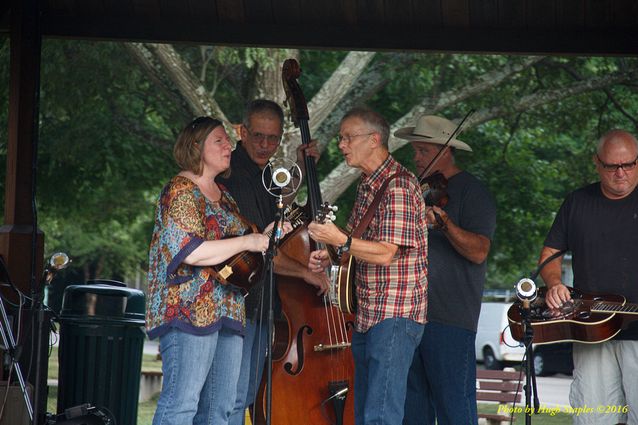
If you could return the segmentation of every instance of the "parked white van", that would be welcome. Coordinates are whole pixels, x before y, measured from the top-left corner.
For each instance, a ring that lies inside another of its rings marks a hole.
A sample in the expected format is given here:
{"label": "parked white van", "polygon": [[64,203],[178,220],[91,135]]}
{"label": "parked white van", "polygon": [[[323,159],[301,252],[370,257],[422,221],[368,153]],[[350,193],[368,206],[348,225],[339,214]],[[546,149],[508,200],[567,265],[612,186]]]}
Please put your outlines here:
{"label": "parked white van", "polygon": [[477,361],[482,361],[486,369],[500,370],[508,363],[520,363],[524,357],[525,349],[519,342],[513,339],[508,325],[507,312],[513,302],[482,302],[478,325],[475,348]]}

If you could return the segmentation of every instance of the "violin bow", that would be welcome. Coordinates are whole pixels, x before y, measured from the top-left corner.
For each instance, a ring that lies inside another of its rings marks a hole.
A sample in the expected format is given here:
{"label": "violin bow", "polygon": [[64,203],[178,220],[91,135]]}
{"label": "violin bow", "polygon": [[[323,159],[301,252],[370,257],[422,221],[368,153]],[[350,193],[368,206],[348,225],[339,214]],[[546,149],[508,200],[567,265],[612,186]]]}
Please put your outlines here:
{"label": "violin bow", "polygon": [[468,119],[476,110],[471,109],[465,116],[458,125],[455,130],[451,134],[446,142],[443,147],[436,155],[426,167],[423,172],[418,177],[419,182],[429,173],[436,163],[446,150],[448,146],[452,139],[456,137],[460,133],[462,128],[464,124]]}

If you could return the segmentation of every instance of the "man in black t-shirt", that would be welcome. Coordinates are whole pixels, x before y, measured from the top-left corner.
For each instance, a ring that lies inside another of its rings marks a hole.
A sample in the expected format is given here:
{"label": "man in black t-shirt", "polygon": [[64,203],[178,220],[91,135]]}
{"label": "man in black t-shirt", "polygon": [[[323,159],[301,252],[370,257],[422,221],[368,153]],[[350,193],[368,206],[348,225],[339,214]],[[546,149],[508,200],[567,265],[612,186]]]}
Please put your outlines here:
{"label": "man in black t-shirt", "polygon": [[[241,138],[231,156],[231,171],[229,176],[218,177],[218,181],[227,188],[237,203],[241,214],[257,226],[261,232],[264,227],[275,219],[276,209],[275,204],[276,200],[265,188],[262,183],[262,172],[279,148],[283,132],[284,115],[280,106],[272,101],[258,98],[249,104],[244,113],[244,120],[240,129]],[[235,408],[229,419],[229,425],[244,425],[245,409],[253,403],[262,377],[267,339],[267,313],[268,287],[265,273],[262,281],[253,288],[245,299],[246,315],[246,326],[244,334],[241,370],[238,384]],[[328,284],[326,276],[309,272],[306,266],[287,256],[280,250],[275,259],[275,273],[283,275],[297,277],[318,288],[321,294],[326,291]],[[317,159],[319,154],[315,141],[307,145],[300,145],[297,149],[298,162],[302,163],[303,153]],[[278,299],[275,290],[274,303]]]}
{"label": "man in black t-shirt", "polygon": [[[634,136],[623,130],[614,130],[602,135],[593,158],[600,181],[577,190],[568,195],[557,215],[541,252],[539,264],[556,252],[567,250],[572,251],[574,278],[574,287],[582,291],[624,295],[630,303],[638,303],[638,159],[638,142]],[[622,331],[611,340],[598,344],[574,344],[574,379],[570,393],[570,403],[573,408],[593,407],[592,412],[574,417],[574,424],[614,424],[621,423],[638,424],[638,325],[637,321],[632,326]],[[551,308],[557,308],[570,299],[569,289],[561,282],[561,260],[549,262],[540,273],[547,286],[546,303]]]}

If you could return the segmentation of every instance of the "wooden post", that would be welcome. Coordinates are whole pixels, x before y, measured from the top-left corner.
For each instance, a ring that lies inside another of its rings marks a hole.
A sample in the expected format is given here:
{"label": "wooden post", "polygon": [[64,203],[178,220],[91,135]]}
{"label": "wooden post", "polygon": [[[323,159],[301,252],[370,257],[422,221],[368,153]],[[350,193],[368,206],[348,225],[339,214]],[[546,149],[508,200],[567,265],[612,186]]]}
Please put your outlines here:
{"label": "wooden post", "polygon": [[34,180],[32,165],[35,143],[38,137],[38,111],[39,95],[41,40],[39,20],[39,0],[12,0],[11,10],[10,69],[10,83],[7,160],[5,187],[5,197],[4,224],[0,229],[0,252],[6,263],[13,281],[19,289],[29,294],[42,288],[32,287],[32,273],[37,286],[42,269],[43,249],[43,234],[38,230],[36,238],[35,270],[31,271],[33,230],[35,223],[32,201],[32,187]]}
{"label": "wooden post", "polygon": [[[32,203],[34,188],[33,162],[38,138],[38,125],[41,51],[40,0],[11,0],[10,11],[10,80],[7,161],[5,184],[5,199],[4,224],[0,229],[0,254],[6,264],[12,282],[20,291],[37,300],[42,300],[43,290],[40,284],[43,266],[43,252],[44,234],[38,230]],[[22,324],[22,339],[16,343],[21,347],[20,363],[26,379],[34,386],[34,424],[44,424],[46,409],[46,368],[49,326],[43,326],[42,335],[37,335],[39,313],[29,303]],[[3,285],[2,294],[13,303],[18,303],[18,298],[14,290]]]}

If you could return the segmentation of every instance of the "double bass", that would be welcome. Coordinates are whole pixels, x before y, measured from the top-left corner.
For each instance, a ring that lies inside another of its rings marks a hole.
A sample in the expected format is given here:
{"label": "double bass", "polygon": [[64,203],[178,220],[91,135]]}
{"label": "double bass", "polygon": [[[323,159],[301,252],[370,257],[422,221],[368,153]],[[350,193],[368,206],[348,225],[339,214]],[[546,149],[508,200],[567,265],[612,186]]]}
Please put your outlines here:
{"label": "double bass", "polygon": [[[350,344],[354,322],[354,315],[344,313],[332,305],[328,295],[318,296],[315,288],[301,279],[278,275],[277,284],[284,319],[276,322],[272,352],[272,408],[270,413],[271,423],[278,425],[354,425],[354,365]],[[307,234],[307,224],[319,215],[323,204],[313,157],[306,156],[304,160],[308,193],[308,201],[304,209],[306,224],[295,229],[281,243],[280,250],[306,266],[311,251],[320,248]],[[298,61],[287,58],[282,67],[282,78],[293,120],[301,133],[302,143],[307,144],[311,142],[308,123],[309,117],[305,98],[297,82],[301,72]],[[267,389],[263,379],[253,420],[255,424],[266,424],[267,412]]]}

